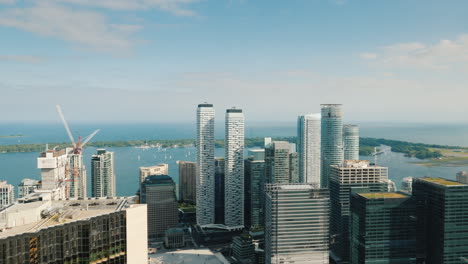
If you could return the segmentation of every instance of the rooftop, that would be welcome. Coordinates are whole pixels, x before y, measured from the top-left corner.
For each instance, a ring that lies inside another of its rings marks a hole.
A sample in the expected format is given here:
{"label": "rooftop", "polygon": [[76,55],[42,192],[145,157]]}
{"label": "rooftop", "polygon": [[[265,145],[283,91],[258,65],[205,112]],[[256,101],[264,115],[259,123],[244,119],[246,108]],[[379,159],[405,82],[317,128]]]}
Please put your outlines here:
{"label": "rooftop", "polygon": [[367,199],[390,199],[403,198],[407,198],[410,196],[400,193],[390,192],[380,192],[378,193],[358,193],[358,195],[363,197]]}
{"label": "rooftop", "polygon": [[420,178],[421,180],[437,184],[445,186],[460,186],[467,185],[462,183],[454,181],[441,178],[430,178],[426,177],[424,178]]}
{"label": "rooftop", "polygon": [[182,250],[172,251],[154,254],[150,255],[151,258],[150,261],[151,264],[176,263],[205,264],[217,264],[230,263],[219,253],[214,253],[208,249],[189,249],[187,250]]}

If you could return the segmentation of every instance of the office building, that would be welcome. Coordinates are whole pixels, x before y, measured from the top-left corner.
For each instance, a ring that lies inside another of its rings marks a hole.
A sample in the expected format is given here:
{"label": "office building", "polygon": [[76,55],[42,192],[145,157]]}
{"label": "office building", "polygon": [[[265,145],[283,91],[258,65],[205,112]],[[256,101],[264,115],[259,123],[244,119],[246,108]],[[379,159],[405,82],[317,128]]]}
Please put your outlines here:
{"label": "office building", "polygon": [[298,160],[297,154],[291,152],[291,147],[289,142],[283,141],[274,141],[265,148],[265,178],[266,182],[271,183],[286,183],[297,182],[299,177],[298,174],[298,169],[294,166],[298,166],[297,158]]}
{"label": "office building", "polygon": [[265,253],[266,263],[277,264],[281,263],[286,264],[292,263],[329,264],[329,223],[330,201],[328,189],[319,189],[315,186],[310,184],[266,184],[265,243]]}
{"label": "office building", "polygon": [[253,243],[252,238],[248,233],[249,232],[245,232],[238,236],[234,237],[232,245],[233,255],[236,261],[236,263],[243,264],[253,264],[254,262],[255,246]]}
{"label": "office building", "polygon": [[349,250],[350,246],[349,239],[350,211],[350,200],[351,194],[359,191],[370,192],[387,192],[388,185],[386,180],[388,179],[388,168],[375,165],[371,165],[369,161],[358,161],[348,160],[339,165],[331,165],[329,186],[331,203],[331,220],[330,224],[331,248],[331,256],[335,263],[349,263]]}
{"label": "office building", "polygon": [[40,182],[36,180],[30,179],[23,179],[18,186],[18,198],[22,198],[36,191],[36,190],[40,188]]}
{"label": "office building", "polygon": [[141,185],[141,203],[147,204],[148,216],[148,234],[149,238],[164,237],[165,232],[167,229],[176,227],[178,220],[178,206],[176,196],[175,184],[171,177],[167,175],[155,175],[146,177],[144,182]]}
{"label": "office building", "polygon": [[442,263],[446,264],[457,263],[466,263],[468,254],[468,185],[454,181],[438,178],[415,178],[413,182],[413,195],[416,201],[417,225],[417,256],[419,263],[435,264]]}
{"label": "office building", "polygon": [[183,229],[181,228],[170,228],[172,229],[167,229],[165,232],[165,239],[164,243],[166,248],[180,248],[185,246],[185,234]]}
{"label": "office building", "polygon": [[15,263],[46,264],[62,263],[66,264],[77,263],[100,263],[104,264],[127,263],[147,263],[147,236],[146,205],[133,204],[133,198],[100,198],[85,200],[72,198],[68,200],[38,200],[26,203],[19,203],[0,211],[0,224],[2,231],[0,235],[0,263],[5,264]]}
{"label": "office building", "polygon": [[320,183],[323,188],[328,188],[328,186],[330,175],[330,165],[337,165],[342,163],[344,159],[343,142],[343,116],[342,105],[338,104],[322,104],[321,107],[322,112],[321,113],[321,179]]}
{"label": "office building", "polygon": [[249,149],[247,154],[250,159],[250,157],[254,160],[264,160],[265,158],[265,149]]}
{"label": "office building", "polygon": [[412,198],[408,195],[402,193],[388,192],[382,193],[354,193],[351,198],[350,244],[350,264],[369,263],[412,263],[416,264],[416,227],[415,204]]}
{"label": "office building", "polygon": [[302,115],[298,117],[297,126],[297,150],[299,157],[299,180],[301,183],[320,184],[321,148],[321,113],[317,114],[312,114]]}
{"label": "office building", "polygon": [[92,185],[92,197],[112,197],[116,196],[116,179],[114,169],[114,152],[109,152],[104,149],[98,149],[96,154],[92,156],[91,161],[92,175],[91,179]]}
{"label": "office building", "polygon": [[[255,150],[252,154],[252,150],[249,150],[249,158],[245,162],[245,207],[244,205],[245,213],[245,225],[248,227],[258,227],[263,226],[264,217],[263,210],[263,187],[265,183],[265,171],[264,150]],[[264,155],[260,155],[261,152]]]}
{"label": "office building", "polygon": [[465,171],[461,171],[457,173],[456,176],[457,181],[464,184],[468,184],[468,173]]}
{"label": "office building", "polygon": [[178,166],[179,170],[179,200],[193,204],[196,203],[196,166],[197,166],[196,162],[184,161],[177,161]]}
{"label": "office building", "polygon": [[413,177],[406,177],[404,178],[403,178],[401,191],[411,195],[412,193],[412,191]]}
{"label": "office building", "polygon": [[68,155],[68,162],[66,170],[68,173],[67,177],[69,185],[69,197],[74,198],[87,198],[87,178],[86,167],[83,161],[83,157],[82,153],[76,153],[72,151]]}
{"label": "office building", "polygon": [[225,217],[224,221],[226,226],[235,227],[244,227],[244,153],[244,116],[241,109],[226,109],[225,130]]}
{"label": "office building", "polygon": [[168,168],[168,164],[163,164],[165,163],[161,164],[160,164],[148,167],[140,167],[139,170],[140,173],[139,174],[140,183],[142,183],[145,179],[147,176],[158,175],[168,175],[169,173]]}
{"label": "office building", "polygon": [[215,174],[214,139],[214,123],[215,111],[212,104],[199,104],[197,111],[197,139],[196,143],[197,151],[197,191],[196,189],[197,201],[197,223],[200,225],[214,224],[215,220]]}
{"label": "office building", "polygon": [[42,151],[37,159],[37,166],[40,170],[41,176],[41,189],[47,191],[51,191],[56,195],[56,199],[64,199],[70,197],[70,188],[72,179],[72,175],[74,172],[70,171],[68,164],[68,153],[72,151],[72,148],[62,149],[46,149],[43,153]]}
{"label": "office building", "polygon": [[344,160],[359,160],[359,127],[356,125],[349,124],[345,124],[343,127],[343,132],[344,154]]}
{"label": "office building", "polygon": [[224,211],[225,195],[225,159],[221,157],[216,157],[215,160],[215,224],[224,224],[225,210]]}
{"label": "office building", "polygon": [[8,206],[14,203],[14,186],[10,184],[9,184],[5,181],[0,181],[0,209]]}

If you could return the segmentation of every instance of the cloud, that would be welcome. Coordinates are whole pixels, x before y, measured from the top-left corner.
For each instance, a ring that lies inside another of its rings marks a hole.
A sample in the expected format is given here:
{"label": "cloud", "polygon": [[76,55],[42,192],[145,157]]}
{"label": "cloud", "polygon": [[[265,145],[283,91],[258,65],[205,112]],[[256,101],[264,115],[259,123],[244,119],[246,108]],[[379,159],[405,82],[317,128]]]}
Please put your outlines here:
{"label": "cloud", "polygon": [[0,55],[0,61],[8,61],[26,63],[39,63],[44,61],[44,58],[42,57],[26,55]]}
{"label": "cloud", "polygon": [[118,50],[127,49],[135,43],[134,39],[130,35],[139,30],[140,26],[136,25],[116,24],[109,23],[107,17],[97,12],[78,9],[74,9],[70,7],[55,4],[48,2],[42,2],[38,1],[35,5],[23,8],[10,8],[0,11],[0,25],[19,29],[37,34],[43,36],[53,37],[65,40],[69,42],[76,43],[99,50]]}
{"label": "cloud", "polygon": [[[398,43],[379,48],[379,52],[375,53],[366,52],[361,54],[361,58],[369,60],[370,59],[374,59],[378,63],[385,66],[398,68],[437,69],[437,70],[453,68],[468,64],[468,34],[463,34],[452,40],[443,39],[433,44],[426,44],[418,42]],[[376,54],[374,56],[370,54]]]}

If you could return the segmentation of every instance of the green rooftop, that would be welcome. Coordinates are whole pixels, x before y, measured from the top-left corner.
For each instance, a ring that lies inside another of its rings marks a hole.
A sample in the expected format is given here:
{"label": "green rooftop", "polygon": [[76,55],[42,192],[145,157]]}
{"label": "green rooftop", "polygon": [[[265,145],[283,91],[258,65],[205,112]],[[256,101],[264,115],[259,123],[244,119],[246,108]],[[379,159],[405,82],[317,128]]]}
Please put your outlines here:
{"label": "green rooftop", "polygon": [[430,178],[426,177],[428,178],[421,178],[421,180],[422,180],[430,182],[441,185],[448,186],[459,186],[466,185],[458,182],[445,179],[441,178]]}
{"label": "green rooftop", "polygon": [[383,199],[402,198],[406,198],[410,196],[400,193],[390,192],[377,192],[373,193],[359,193],[357,194],[367,199]]}

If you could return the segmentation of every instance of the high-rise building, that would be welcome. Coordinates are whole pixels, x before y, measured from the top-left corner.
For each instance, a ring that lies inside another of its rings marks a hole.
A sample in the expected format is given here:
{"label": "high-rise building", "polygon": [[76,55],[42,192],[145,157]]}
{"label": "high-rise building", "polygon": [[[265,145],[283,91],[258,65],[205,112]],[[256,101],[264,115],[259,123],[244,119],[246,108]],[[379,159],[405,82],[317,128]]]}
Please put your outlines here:
{"label": "high-rise building", "polygon": [[265,253],[266,263],[277,264],[301,263],[322,264],[329,264],[329,224],[330,202],[329,193],[327,189],[318,189],[318,187],[310,184],[266,184],[265,189],[266,189],[265,238]]}
{"label": "high-rise building", "polygon": [[303,183],[320,184],[320,169],[321,163],[320,159],[321,149],[321,114],[309,114],[305,115],[298,116],[297,129],[297,150],[299,157],[299,181]]}
{"label": "high-rise building", "polygon": [[401,191],[411,195],[412,193],[412,191],[413,177],[406,177],[404,178],[403,178]]}
{"label": "high-rise building", "polygon": [[465,171],[461,171],[457,173],[456,176],[457,181],[461,183],[468,184],[468,173]]}
{"label": "high-rise building", "polygon": [[225,159],[221,157],[216,157],[215,160],[215,224],[224,224],[225,210],[224,211],[225,191]]}
{"label": "high-rise building", "polygon": [[359,127],[356,125],[349,124],[345,124],[343,127],[343,132],[344,154],[344,160],[359,160]]}
{"label": "high-rise building", "polygon": [[321,113],[321,179],[320,183],[323,188],[328,188],[330,173],[330,166],[340,164],[344,161],[343,140],[343,123],[342,118],[343,116],[342,105],[338,104],[322,104],[321,107],[322,112]]}
{"label": "high-rise building", "polygon": [[244,154],[244,115],[241,109],[226,109],[225,130],[225,225],[233,227],[244,226]]}
{"label": "high-rise building", "polygon": [[289,143],[285,141],[274,141],[268,145],[265,150],[265,178],[266,182],[271,183],[286,183],[297,182],[298,178],[298,169],[294,168],[294,166],[297,166],[297,154],[291,153],[291,147]]}
{"label": "high-rise building", "polygon": [[[245,213],[245,225],[248,227],[258,227],[264,225],[263,202],[263,188],[265,181],[265,172],[264,149],[260,150],[249,150],[248,158],[245,162],[245,207],[244,205]],[[259,154],[262,153],[263,155]]]}
{"label": "high-rise building", "polygon": [[0,209],[4,207],[6,207],[14,203],[14,186],[10,184],[9,184],[5,181],[0,181]]}
{"label": "high-rise building", "polygon": [[132,204],[132,198],[115,198],[76,199],[72,198],[68,200],[41,200],[16,204],[0,212],[0,263],[4,264],[17,263],[41,263],[45,264],[60,263],[99,263],[104,264],[127,263],[148,263],[146,205],[140,204]]}
{"label": "high-rise building", "polygon": [[22,198],[36,191],[36,190],[40,188],[40,182],[36,180],[30,179],[23,179],[18,186],[18,198]]}
{"label": "high-rise building", "polygon": [[58,195],[56,198],[60,199],[64,199],[70,197],[70,189],[72,173],[68,165],[68,153],[73,150],[70,148],[59,150],[54,148],[53,150],[48,149],[40,154],[37,160],[37,166],[41,171],[41,189],[44,190],[54,192]]}
{"label": "high-rise building", "polygon": [[68,154],[68,164],[67,171],[69,172],[70,184],[69,192],[69,196],[73,198],[87,198],[87,178],[86,167],[83,161],[83,157],[82,153],[76,153],[73,151]]}
{"label": "high-rise building", "polygon": [[142,183],[145,179],[147,176],[158,175],[167,175],[169,174],[168,169],[168,164],[162,163],[164,164],[160,164],[148,167],[140,167],[139,169],[140,173],[139,175],[140,183]]}
{"label": "high-rise building", "polygon": [[155,175],[146,177],[141,186],[141,202],[148,205],[148,235],[150,238],[163,237],[167,229],[176,227],[178,220],[178,206],[176,196],[175,184],[171,177],[167,175]]}
{"label": "high-rise building", "polygon": [[255,263],[253,262],[255,251],[255,246],[253,243],[252,238],[247,231],[238,236],[234,237],[233,240],[232,246],[233,252],[233,256],[236,260],[237,262],[235,263],[247,264],[251,264]]}
{"label": "high-rise building", "polygon": [[369,263],[412,263],[416,264],[416,227],[415,204],[412,198],[404,193],[386,192],[382,193],[353,193],[351,200],[350,244],[350,264]]}
{"label": "high-rise building", "polygon": [[184,161],[177,161],[179,169],[179,200],[186,202],[192,203],[196,203],[196,166],[197,166],[196,162]]}
{"label": "high-rise building", "polygon": [[297,152],[293,152],[289,154],[289,178],[290,183],[298,183],[300,182],[299,173],[299,157]]}
{"label": "high-rise building", "polygon": [[98,149],[96,154],[92,156],[91,160],[92,174],[91,178],[92,186],[92,197],[112,197],[116,196],[116,179],[114,171],[114,152],[109,152],[104,149]]}
{"label": "high-rise building", "polygon": [[214,143],[214,125],[215,111],[212,104],[208,104],[199,104],[197,111],[197,141],[196,145],[197,149],[197,189],[196,193],[197,197],[197,204],[196,211],[197,223],[200,225],[213,224],[215,221],[215,176]]}
{"label": "high-rise building", "polygon": [[348,160],[339,165],[331,165],[329,186],[331,203],[331,224],[330,228],[331,244],[331,256],[335,263],[349,263],[349,250],[350,246],[349,239],[350,211],[350,198],[352,193],[359,192],[387,192],[388,185],[386,181],[388,177],[388,168],[375,165],[371,165],[369,161],[362,161]]}
{"label": "high-rise building", "polygon": [[415,178],[413,184],[413,195],[416,201],[417,225],[417,256],[419,263],[435,264],[438,263],[467,263],[468,253],[468,185],[454,181],[438,178]]}

